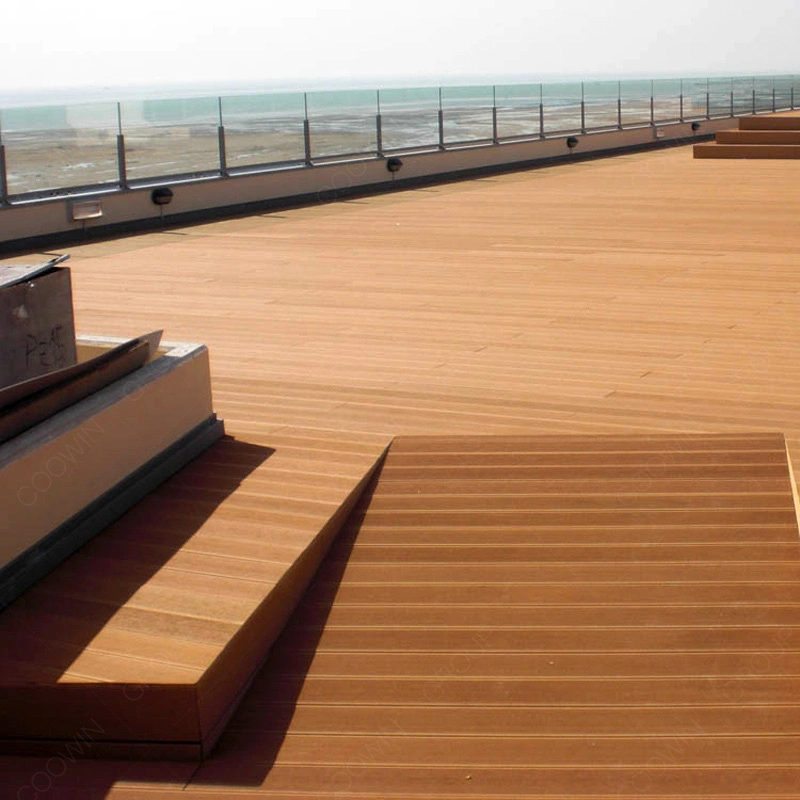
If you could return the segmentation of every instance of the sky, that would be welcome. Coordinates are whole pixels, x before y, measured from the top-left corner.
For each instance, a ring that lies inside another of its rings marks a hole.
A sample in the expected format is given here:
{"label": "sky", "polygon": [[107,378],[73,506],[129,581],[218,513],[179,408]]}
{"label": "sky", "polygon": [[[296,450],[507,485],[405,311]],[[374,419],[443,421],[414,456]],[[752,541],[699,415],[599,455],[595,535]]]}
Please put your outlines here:
{"label": "sky", "polygon": [[102,87],[111,93],[124,86],[201,84],[211,91],[240,83],[302,90],[328,84],[371,87],[429,82],[501,82],[504,77],[546,80],[554,76],[593,77],[666,77],[799,72],[797,36],[800,26],[800,4],[795,0],[761,0],[735,4],[729,0],[671,0],[665,3],[647,3],[640,0],[496,0],[492,3],[463,0],[406,0],[392,5],[371,0],[308,0],[275,2],[270,0],[138,0],[124,4],[107,0],[13,0],[4,4],[0,29],[0,97],[19,91],[51,90],[63,87]]}

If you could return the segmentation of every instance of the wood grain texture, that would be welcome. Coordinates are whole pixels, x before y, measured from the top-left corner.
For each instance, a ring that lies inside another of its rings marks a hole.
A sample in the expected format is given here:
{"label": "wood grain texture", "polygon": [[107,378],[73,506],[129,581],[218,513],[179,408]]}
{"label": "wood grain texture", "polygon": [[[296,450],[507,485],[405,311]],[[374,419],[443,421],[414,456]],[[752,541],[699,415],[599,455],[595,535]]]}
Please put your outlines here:
{"label": "wood grain texture", "polygon": [[[295,485],[303,497],[329,497],[327,487],[359,460],[352,443],[399,435],[597,436],[725,434],[746,444],[747,434],[784,432],[791,452],[800,444],[800,296],[795,271],[800,256],[800,165],[793,161],[693,161],[690,147],[567,165],[262,215],[72,248],[72,277],[79,330],[123,336],[163,327],[168,338],[209,344],[215,407],[234,436],[268,445],[291,426],[294,444],[284,442],[282,467],[266,489],[233,489],[231,512],[201,523],[197,555],[241,552],[260,530],[276,524],[292,542],[309,509],[298,502],[282,502]],[[64,797],[94,785],[99,797],[724,797],[795,795],[800,771],[777,739],[774,759],[765,767],[734,755],[723,763],[722,737],[784,737],[797,735],[798,651],[784,644],[764,650],[764,632],[795,626],[800,593],[791,558],[798,536],[792,515],[784,507],[707,509],[691,525],[678,509],[607,510],[602,545],[585,511],[557,514],[536,526],[538,541],[517,509],[477,524],[475,509],[430,519],[424,507],[400,515],[375,510],[351,555],[352,570],[374,563],[435,570],[434,580],[387,583],[356,574],[341,586],[330,616],[344,636],[347,628],[446,624],[450,608],[461,607],[468,624],[467,637],[495,613],[501,627],[542,624],[552,612],[554,629],[590,620],[598,631],[613,627],[614,615],[641,614],[642,626],[678,632],[694,646],[652,653],[641,639],[635,649],[557,651],[559,675],[550,675],[552,657],[527,651],[473,648],[467,663],[457,650],[373,652],[368,659],[336,644],[313,656],[314,675],[301,681],[310,650],[274,654],[283,678],[262,672],[204,772],[179,784],[135,782],[146,765],[113,762],[71,768],[53,782]],[[591,494],[636,492],[644,468],[664,483],[664,497],[716,485],[715,495],[774,494],[787,485],[780,448],[727,447],[689,456],[665,448],[654,461],[631,449],[615,454],[612,472],[596,459],[490,464],[441,455],[422,480],[410,450],[405,464],[387,465],[381,480],[399,482],[396,493],[452,494],[454,480],[513,483],[524,494],[566,479],[565,494],[592,480]],[[417,719],[415,735],[453,735],[465,712],[468,729],[528,730],[529,764],[501,769],[460,764],[433,768],[394,738],[394,717],[375,714],[376,707],[395,713],[398,726]],[[117,536],[143,550],[178,538],[174,523],[183,517],[200,519],[225,480],[224,466],[183,488],[154,518],[132,518]],[[653,743],[652,765],[627,760],[622,744],[608,763],[591,765],[592,736],[636,731]],[[599,579],[545,583],[503,579],[502,567],[532,561],[569,576],[573,557]],[[271,769],[276,731],[291,712],[310,739]],[[565,734],[574,738],[577,769],[537,760],[539,740]],[[204,642],[216,643],[235,619],[236,597],[219,596],[213,622],[203,626]],[[45,760],[0,761],[0,775],[15,791]],[[334,727],[346,728],[349,753],[346,767],[318,746]],[[716,622],[723,633],[747,628],[747,648],[725,638],[705,643],[703,628]],[[329,606],[330,581],[307,594],[320,609]],[[496,554],[487,560],[496,576],[480,576],[487,535]],[[153,609],[143,605],[126,625],[150,625]],[[663,567],[687,564],[682,580],[663,580]],[[444,583],[462,564],[477,569],[468,580]],[[629,580],[617,582],[608,562],[627,565]],[[597,700],[616,694],[613,714]],[[80,598],[62,600],[77,616]]]}
{"label": "wood grain texture", "polygon": [[[226,720],[287,619],[386,446],[379,438],[350,440],[321,431],[316,438],[307,429],[295,438],[289,430],[268,437],[269,445],[227,438],[216,444],[4,610],[0,617],[0,745],[7,752],[59,751],[91,720],[94,736],[84,747],[86,754],[140,758],[197,758],[212,747]],[[323,451],[331,442],[341,449],[343,464]]]}
{"label": "wood grain texture", "polygon": [[[710,498],[723,517],[713,537],[715,547],[663,547],[664,530],[694,530],[692,517],[637,523],[642,545],[623,554],[604,510],[630,507],[631,495],[614,483],[617,455],[637,453],[641,461],[637,498],[672,515],[672,477],[661,478],[648,467],[670,453],[686,465],[723,461],[731,453],[759,454],[780,460],[785,475],[774,493],[757,494],[759,511],[793,503],[783,437],[762,433],[751,436],[463,437],[400,437],[394,441],[375,486],[351,516],[220,745],[220,751],[194,774],[188,792],[237,779],[267,797],[289,789],[322,797],[377,792],[396,796],[479,797],[703,796],[712,784],[733,787],[743,796],[790,791],[798,769],[800,702],[797,698],[800,603],[772,601],[770,585],[797,585],[800,558],[796,524],[789,523],[795,540],[782,551],[754,548],[743,554],[730,521],[755,498],[745,481],[737,490],[724,479],[702,478],[682,497]],[[407,506],[435,517],[443,508],[468,510],[474,535],[467,541],[441,543],[437,528],[408,548],[403,513]],[[564,492],[556,481],[493,479],[494,467],[515,464],[535,470],[538,459],[567,468],[589,458],[609,482],[567,480]],[[537,522],[529,522],[511,554],[494,521],[498,514],[516,514],[521,501],[533,508],[543,503],[558,513],[540,542]],[[592,560],[573,559],[573,512],[590,505],[594,510]],[[437,473],[441,459],[485,472],[440,493]],[[726,603],[714,595],[719,585],[739,586],[746,596],[741,603]],[[415,481],[396,480],[395,468],[414,466]],[[657,595],[666,585],[679,589],[669,602]],[[529,597],[508,595],[513,586],[530,589]],[[373,590],[368,602],[356,593],[366,585]],[[703,503],[694,502],[691,513],[702,515]]]}

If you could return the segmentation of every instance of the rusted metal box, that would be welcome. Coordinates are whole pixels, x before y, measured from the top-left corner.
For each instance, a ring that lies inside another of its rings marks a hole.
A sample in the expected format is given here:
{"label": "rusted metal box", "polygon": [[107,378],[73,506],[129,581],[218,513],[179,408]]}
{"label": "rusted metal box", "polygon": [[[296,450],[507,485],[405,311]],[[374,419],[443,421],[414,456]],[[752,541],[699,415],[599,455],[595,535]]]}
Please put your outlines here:
{"label": "rusted metal box", "polygon": [[20,280],[7,279],[3,286],[3,269],[0,267],[0,389],[75,364],[77,359],[70,272],[69,268],[51,268],[32,277],[24,277]]}

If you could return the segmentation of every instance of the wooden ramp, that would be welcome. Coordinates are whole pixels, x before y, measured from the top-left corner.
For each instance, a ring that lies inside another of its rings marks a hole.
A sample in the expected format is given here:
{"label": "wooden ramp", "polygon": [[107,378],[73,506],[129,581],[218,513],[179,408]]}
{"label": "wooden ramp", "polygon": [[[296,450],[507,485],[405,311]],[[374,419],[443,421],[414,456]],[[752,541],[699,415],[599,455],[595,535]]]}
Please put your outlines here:
{"label": "wooden ramp", "polygon": [[791,797],[800,788],[800,544],[783,436],[757,435],[562,437],[402,437],[395,440],[375,485],[357,506],[212,757],[196,772],[180,795],[221,798],[236,790],[264,797],[481,798],[562,797]]}
{"label": "wooden ramp", "polygon": [[800,115],[796,111],[783,114],[745,117],[739,118],[739,129],[722,131],[717,132],[715,142],[694,145],[694,158],[736,158],[789,159],[800,158]]}
{"label": "wooden ramp", "polygon": [[208,753],[294,607],[382,455],[388,441],[383,437],[284,430],[280,433],[220,441],[0,613],[0,746],[5,752],[53,754],[74,743],[76,731],[91,730],[91,743],[80,750],[82,756],[197,759]]}

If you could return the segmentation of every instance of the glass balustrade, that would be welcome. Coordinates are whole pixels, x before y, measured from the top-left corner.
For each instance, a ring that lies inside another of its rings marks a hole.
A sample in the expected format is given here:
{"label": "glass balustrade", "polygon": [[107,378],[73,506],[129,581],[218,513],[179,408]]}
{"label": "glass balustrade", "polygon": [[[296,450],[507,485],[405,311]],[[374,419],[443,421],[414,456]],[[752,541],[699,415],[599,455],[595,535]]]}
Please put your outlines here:
{"label": "glass balustrade", "polygon": [[595,131],[613,129],[619,127],[619,109],[620,83],[616,81],[603,81],[601,82],[585,82],[584,87],[584,126],[587,131]]}
{"label": "glass balustrade", "polygon": [[681,81],[672,79],[661,79],[652,81],[653,113],[653,121],[658,124],[666,124],[681,121],[681,106],[680,102],[681,90]]}
{"label": "glass balustrade", "polygon": [[537,83],[505,86],[497,86],[494,91],[496,107],[497,125],[497,133],[499,140],[507,139],[539,137],[541,133],[540,122],[540,112],[542,100],[542,85]]}
{"label": "glass balustrade", "polygon": [[571,133],[581,131],[581,115],[582,87],[580,83],[552,83],[542,85],[543,121],[544,134]]}
{"label": "glass balustrade", "polygon": [[112,189],[165,179],[207,177],[353,158],[609,130],[785,110],[800,103],[798,76],[775,76],[537,83],[489,86],[459,86],[240,95],[7,108],[0,110],[0,190],[7,197],[45,196],[104,187]]}
{"label": "glass balustrade", "polygon": [[291,162],[302,162],[305,157],[304,133],[305,105],[303,93],[286,93],[284,94],[228,96],[220,99],[221,118],[225,139],[225,159],[228,170],[246,169],[254,167]]}
{"label": "glass balustrade", "polygon": [[121,104],[121,118],[124,137],[128,180],[132,181],[180,175],[199,175],[220,170],[218,134],[219,120],[219,104],[217,98],[160,99],[125,102]]}
{"label": "glass balustrade", "polygon": [[424,149],[435,148],[439,143],[439,89],[429,87],[416,89],[412,88],[403,88],[381,89],[378,93],[378,100],[381,130],[381,148],[384,153],[406,149]]}
{"label": "glass balustrade", "polygon": [[377,153],[376,117],[378,108],[377,103],[377,93],[371,89],[366,91],[312,92],[307,94],[307,113],[309,125],[311,158],[317,158],[342,157]]}
{"label": "glass balustrade", "polygon": [[753,78],[753,88],[755,99],[755,113],[773,111],[773,90],[774,84],[772,78],[763,77],[763,78]]}
{"label": "glass balustrade", "polygon": [[648,125],[651,121],[651,98],[652,82],[648,80],[624,81],[620,85],[621,118],[623,127]]}
{"label": "glass balustrade", "polygon": [[493,138],[493,122],[494,92],[491,86],[469,86],[467,87],[442,87],[441,94],[443,129],[443,140],[445,145],[461,144],[473,142],[488,141]]}
{"label": "glass balustrade", "polygon": [[8,108],[0,111],[0,138],[5,150],[8,194],[45,192],[114,182],[118,180],[117,145],[116,137],[118,124],[116,103]]}

